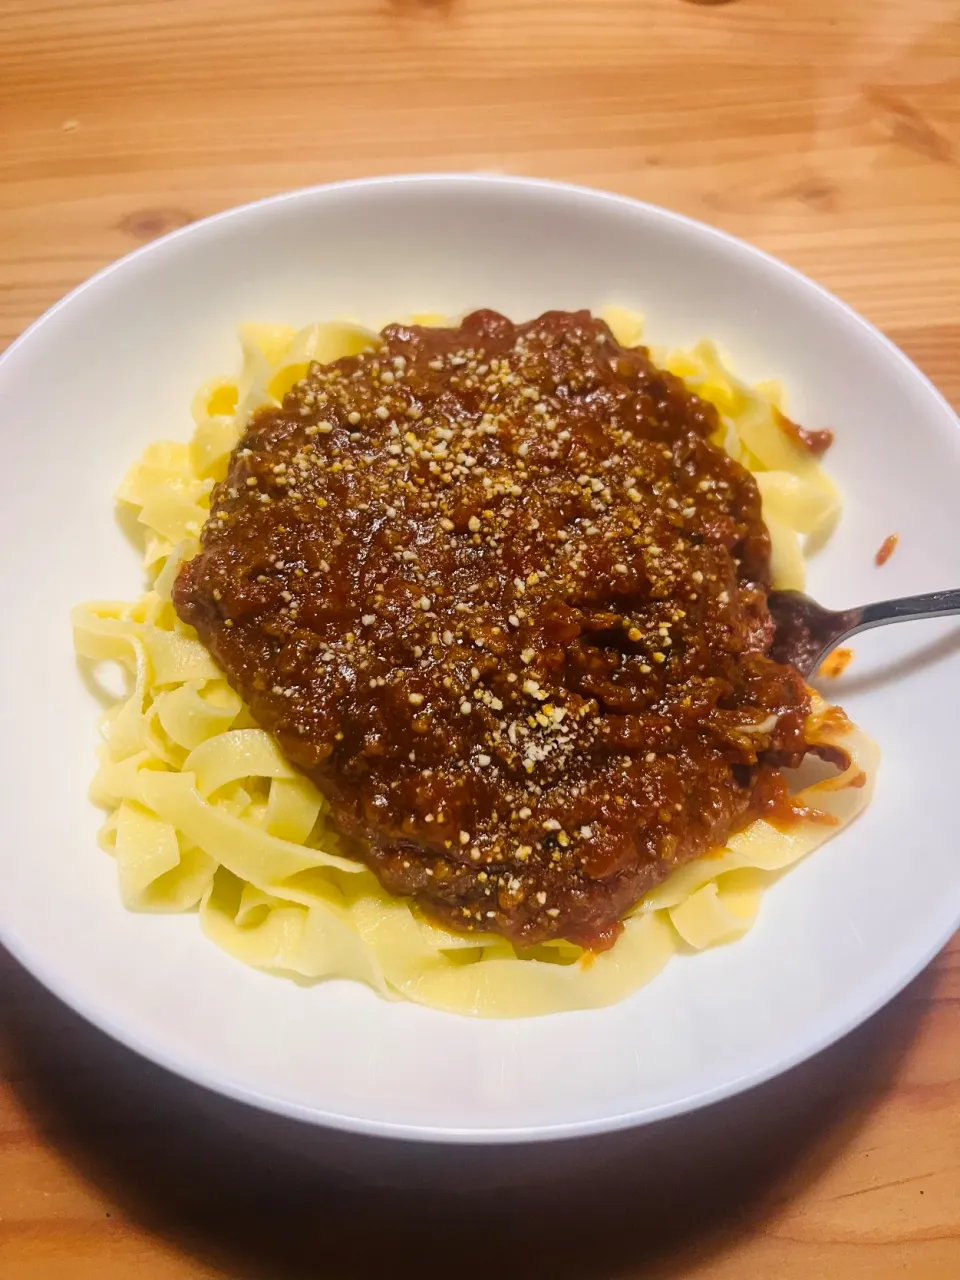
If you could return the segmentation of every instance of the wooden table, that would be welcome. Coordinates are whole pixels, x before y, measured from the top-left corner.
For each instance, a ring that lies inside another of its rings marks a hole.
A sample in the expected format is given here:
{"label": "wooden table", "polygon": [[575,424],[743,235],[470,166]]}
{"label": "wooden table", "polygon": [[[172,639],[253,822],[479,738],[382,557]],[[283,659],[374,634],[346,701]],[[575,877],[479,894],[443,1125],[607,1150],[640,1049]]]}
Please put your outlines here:
{"label": "wooden table", "polygon": [[[9,340],[73,284],[140,243],[226,206],[292,187],[359,175],[430,169],[494,170],[574,180],[664,203],[746,237],[820,279],[882,327],[960,405],[960,10],[954,0],[740,0],[714,4],[671,0],[0,0],[0,339]],[[9,960],[0,961],[0,1268],[2,1280],[333,1277],[358,1280],[409,1269],[433,1277],[669,1278],[787,1280],[956,1280],[960,1271],[960,950],[956,942],[895,1003],[840,1045],[777,1082],[708,1112],[646,1132],[544,1152],[448,1154],[352,1142],[256,1116],[165,1075],[80,1023]],[[373,1170],[387,1186],[363,1189]]]}

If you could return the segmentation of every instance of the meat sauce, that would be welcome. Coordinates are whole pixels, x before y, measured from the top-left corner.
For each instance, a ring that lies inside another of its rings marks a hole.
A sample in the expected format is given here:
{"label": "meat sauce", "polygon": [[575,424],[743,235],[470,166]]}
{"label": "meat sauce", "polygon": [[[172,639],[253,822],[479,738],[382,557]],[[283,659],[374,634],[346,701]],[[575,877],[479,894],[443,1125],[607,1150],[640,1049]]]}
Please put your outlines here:
{"label": "meat sauce", "polygon": [[834,440],[834,432],[829,428],[807,429],[792,421],[778,409],[774,407],[773,416],[775,422],[788,439],[816,458],[822,457],[831,446]]}
{"label": "meat sauce", "polygon": [[878,567],[882,567],[890,558],[893,553],[896,549],[899,541],[899,534],[893,533],[886,537],[875,555],[875,563]]}
{"label": "meat sauce", "polygon": [[723,843],[731,831],[784,797],[777,771],[804,758],[809,698],[800,674],[768,657],[774,629],[767,607],[770,546],[753,477],[711,441],[718,414],[640,349],[621,349],[605,324],[585,312],[552,312],[519,327],[493,311],[478,311],[456,328],[386,327],[379,349],[312,369],[278,407],[255,414],[215,492],[199,555],[181,569],[173,591],[176,609],[210,649],[259,722],[326,795],[339,827],[390,892],[412,896],[429,915],[453,930],[500,933],[522,947],[561,937],[598,950],[613,943],[626,912],[673,869]]}

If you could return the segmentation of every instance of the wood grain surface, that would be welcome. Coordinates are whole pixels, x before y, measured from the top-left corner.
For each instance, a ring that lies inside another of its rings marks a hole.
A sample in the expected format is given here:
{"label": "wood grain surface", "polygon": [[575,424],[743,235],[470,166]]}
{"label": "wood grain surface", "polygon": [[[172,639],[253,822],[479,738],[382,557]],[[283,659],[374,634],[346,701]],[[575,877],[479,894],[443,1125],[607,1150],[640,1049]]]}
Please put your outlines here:
{"label": "wood grain surface", "polygon": [[[71,286],[136,245],[226,206],[289,188],[351,176],[431,169],[494,170],[580,181],[663,203],[745,237],[821,280],[890,334],[960,407],[960,4],[953,0],[268,0],[0,0],[0,341],[10,340]],[[425,1280],[499,1276],[560,1280],[821,1280],[957,1280],[960,1272],[960,946],[956,941],[891,1007],[818,1059],[745,1097],[650,1131],[536,1151],[448,1153],[361,1142],[284,1125],[210,1096],[137,1059],[80,1022],[8,959],[0,959],[0,1277],[4,1280],[332,1277],[359,1280],[415,1270]]]}

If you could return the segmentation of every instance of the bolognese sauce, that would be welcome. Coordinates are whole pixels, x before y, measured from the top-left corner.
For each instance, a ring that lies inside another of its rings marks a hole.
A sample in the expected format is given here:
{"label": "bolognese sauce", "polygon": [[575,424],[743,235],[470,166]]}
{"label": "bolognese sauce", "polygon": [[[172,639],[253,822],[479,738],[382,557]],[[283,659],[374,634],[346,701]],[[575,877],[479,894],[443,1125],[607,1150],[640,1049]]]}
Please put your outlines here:
{"label": "bolognese sauce", "polygon": [[389,325],[377,349],[312,368],[278,406],[254,414],[213,497],[199,555],[180,570],[173,597],[180,618],[195,627],[257,719],[322,790],[340,829],[390,892],[412,896],[430,916],[456,931],[502,934],[521,948],[561,937],[597,950],[613,944],[625,913],[676,867],[718,846],[781,792],[777,774],[812,750],[804,735],[810,701],[801,675],[769,657],[774,627],[767,607],[770,549],[755,481],[713,441],[717,412],[639,348],[621,348],[605,324],[585,312],[551,312],[519,327],[493,311],[478,311],[453,328]]}

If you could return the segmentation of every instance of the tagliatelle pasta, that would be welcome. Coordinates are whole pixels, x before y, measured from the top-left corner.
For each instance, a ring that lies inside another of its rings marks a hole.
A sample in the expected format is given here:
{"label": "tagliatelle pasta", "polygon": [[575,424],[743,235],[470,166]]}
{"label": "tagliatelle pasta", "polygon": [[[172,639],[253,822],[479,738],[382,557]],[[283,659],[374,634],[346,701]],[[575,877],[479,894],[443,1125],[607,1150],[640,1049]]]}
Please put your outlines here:
{"label": "tagliatelle pasta", "polygon": [[[195,633],[178,619],[169,595],[179,565],[196,554],[211,495],[253,410],[279,401],[316,361],[323,364],[377,344],[377,335],[350,323],[330,323],[295,332],[282,326],[242,325],[243,367],[239,378],[212,380],[194,398],[192,441],[151,444],[119,488],[118,499],[136,510],[145,535],[145,565],[153,585],[137,602],[97,602],[77,607],[73,619],[77,649],[87,660],[119,663],[129,675],[130,690],[106,715],[92,798],[109,812],[100,839],[116,860],[123,902],[132,910],[181,911],[198,908],[203,928],[216,943],[249,965],[313,979],[343,977],[365,982],[385,996],[406,998],[438,1008],[483,1016],[521,1016],[611,1004],[648,980],[677,952],[729,942],[749,930],[766,884],[849,821],[867,802],[878,760],[875,746],[840,714],[815,697],[807,738],[842,752],[848,767],[801,790],[793,801],[799,816],[784,828],[757,818],[713,854],[687,864],[647,895],[625,920],[623,933],[611,949],[594,955],[564,940],[519,950],[499,935],[452,933],[423,917],[410,900],[389,894],[338,833],[318,788],[287,762],[271,735],[261,730]],[[719,409],[721,445],[756,476],[772,542],[774,586],[803,585],[803,547],[824,540],[840,512],[839,495],[817,460],[782,428],[777,385],[750,386],[733,377],[710,342],[666,356],[660,362]],[[642,325],[634,313],[612,308],[604,315],[622,346],[638,344]]]}

